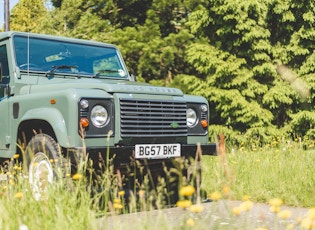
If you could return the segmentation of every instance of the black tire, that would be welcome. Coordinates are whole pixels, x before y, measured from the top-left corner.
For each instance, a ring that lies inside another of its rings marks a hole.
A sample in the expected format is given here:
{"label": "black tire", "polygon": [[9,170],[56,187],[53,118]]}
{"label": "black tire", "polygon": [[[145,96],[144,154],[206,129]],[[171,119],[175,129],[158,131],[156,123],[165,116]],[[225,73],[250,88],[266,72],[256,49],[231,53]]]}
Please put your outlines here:
{"label": "black tire", "polygon": [[55,183],[58,179],[66,176],[67,171],[67,167],[66,161],[62,156],[60,147],[52,137],[46,134],[37,134],[30,140],[27,146],[25,151],[25,155],[23,158],[23,164],[24,172],[28,177],[32,192],[33,195],[36,200],[41,200],[46,199],[49,194],[48,191],[49,186]]}

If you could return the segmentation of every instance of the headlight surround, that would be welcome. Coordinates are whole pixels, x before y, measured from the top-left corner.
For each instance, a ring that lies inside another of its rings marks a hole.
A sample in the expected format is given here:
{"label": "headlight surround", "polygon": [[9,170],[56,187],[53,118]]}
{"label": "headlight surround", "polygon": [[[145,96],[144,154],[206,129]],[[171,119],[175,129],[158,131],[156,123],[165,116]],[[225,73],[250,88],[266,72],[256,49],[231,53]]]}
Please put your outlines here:
{"label": "headlight surround", "polygon": [[90,119],[92,123],[95,127],[100,128],[104,127],[109,121],[109,116],[108,112],[106,108],[100,105],[97,105],[93,107],[91,111]]}
{"label": "headlight surround", "polygon": [[187,125],[190,129],[191,128],[195,127],[198,121],[198,119],[197,114],[195,110],[191,108],[188,108],[186,112],[187,116]]}

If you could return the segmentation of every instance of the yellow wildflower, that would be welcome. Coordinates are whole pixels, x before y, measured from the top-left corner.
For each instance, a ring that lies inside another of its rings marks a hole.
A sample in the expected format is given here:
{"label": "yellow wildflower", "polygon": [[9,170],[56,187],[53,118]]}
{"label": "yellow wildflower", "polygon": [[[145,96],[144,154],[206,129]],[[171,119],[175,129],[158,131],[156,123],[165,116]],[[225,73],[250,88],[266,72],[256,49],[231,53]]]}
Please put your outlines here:
{"label": "yellow wildflower", "polygon": [[14,198],[19,199],[21,199],[23,197],[23,193],[21,192],[17,192],[14,197]]}
{"label": "yellow wildflower", "polygon": [[119,197],[120,196],[124,196],[125,195],[125,191],[123,190],[122,190],[118,192]]}
{"label": "yellow wildflower", "polygon": [[19,154],[14,154],[13,158],[15,159],[19,158]]}
{"label": "yellow wildflower", "polygon": [[195,219],[189,218],[186,222],[188,226],[192,227],[193,225],[194,227],[195,221],[193,220]]}
{"label": "yellow wildflower", "polygon": [[113,206],[115,209],[122,209],[123,207],[123,205],[122,204],[114,203]]}
{"label": "yellow wildflower", "polygon": [[199,213],[203,211],[204,207],[201,205],[193,205],[190,207],[190,211],[194,213]]}
{"label": "yellow wildflower", "polygon": [[248,195],[244,195],[242,198],[243,201],[249,201],[250,200],[250,196]]}
{"label": "yellow wildflower", "polygon": [[233,214],[237,216],[240,215],[243,210],[242,209],[240,206],[236,206],[238,207],[234,207],[232,210]]}
{"label": "yellow wildflower", "polygon": [[313,221],[309,218],[304,218],[301,223],[301,227],[305,229],[310,229],[308,230],[313,229],[314,225],[313,227]]}
{"label": "yellow wildflower", "polygon": [[145,195],[145,191],[143,190],[139,190],[138,193],[139,197],[142,197],[142,199]]}
{"label": "yellow wildflower", "polygon": [[284,211],[280,211],[278,214],[279,217],[283,219],[287,219],[291,217],[291,211],[289,210],[282,210]]}
{"label": "yellow wildflower", "polygon": [[283,203],[284,202],[280,199],[278,198],[274,198],[270,200],[269,203],[271,206],[275,206],[278,207],[282,205]]}
{"label": "yellow wildflower", "polygon": [[271,206],[270,209],[271,212],[278,213],[280,211],[280,207],[278,206]]}
{"label": "yellow wildflower", "polygon": [[212,192],[210,195],[210,199],[214,201],[215,201],[219,200],[222,196],[221,193],[217,192]]}
{"label": "yellow wildflower", "polygon": [[253,202],[251,201],[244,201],[244,202],[240,204],[240,208],[244,211],[248,211],[252,208],[253,204]]}
{"label": "yellow wildflower", "polygon": [[224,186],[223,189],[223,193],[224,195],[228,195],[230,192],[230,188],[228,186]]}
{"label": "yellow wildflower", "polygon": [[179,192],[180,195],[183,196],[190,196],[195,192],[195,188],[193,186],[189,185],[182,187]]}
{"label": "yellow wildflower", "polygon": [[73,180],[80,180],[82,178],[82,174],[74,174],[72,177]]}
{"label": "yellow wildflower", "polygon": [[308,210],[307,217],[311,219],[311,220],[315,220],[315,207],[313,208],[311,208]]}
{"label": "yellow wildflower", "polygon": [[189,200],[183,200],[179,201],[176,203],[177,207],[184,208],[182,209],[189,208],[192,204],[190,200]]}
{"label": "yellow wildflower", "polygon": [[118,198],[116,198],[113,200],[115,204],[120,204],[121,202],[122,201]]}
{"label": "yellow wildflower", "polygon": [[10,179],[9,181],[10,185],[14,185],[15,184],[14,180]]}

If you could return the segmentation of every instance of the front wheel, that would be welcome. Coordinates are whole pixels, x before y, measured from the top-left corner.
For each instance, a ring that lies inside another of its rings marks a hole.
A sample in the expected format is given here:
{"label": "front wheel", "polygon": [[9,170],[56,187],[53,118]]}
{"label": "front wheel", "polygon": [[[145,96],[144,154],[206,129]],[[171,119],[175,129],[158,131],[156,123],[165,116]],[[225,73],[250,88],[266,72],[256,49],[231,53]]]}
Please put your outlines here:
{"label": "front wheel", "polygon": [[49,187],[57,180],[65,176],[66,170],[66,162],[61,153],[60,147],[52,137],[46,134],[37,134],[32,138],[28,144],[25,152],[24,163],[24,172],[28,177],[32,192],[33,195],[36,200],[41,200],[46,199],[49,194]]}

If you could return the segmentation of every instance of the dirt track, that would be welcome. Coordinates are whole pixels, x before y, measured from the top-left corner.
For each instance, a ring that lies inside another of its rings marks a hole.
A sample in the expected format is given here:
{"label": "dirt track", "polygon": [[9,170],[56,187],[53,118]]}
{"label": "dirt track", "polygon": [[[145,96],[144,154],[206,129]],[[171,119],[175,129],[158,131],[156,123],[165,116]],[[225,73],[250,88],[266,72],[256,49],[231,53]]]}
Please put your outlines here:
{"label": "dirt track", "polygon": [[270,206],[266,204],[254,204],[249,211],[242,213],[238,216],[233,215],[231,210],[235,207],[239,206],[242,202],[238,201],[226,201],[222,200],[220,201],[201,204],[204,208],[202,212],[198,213],[194,213],[180,208],[174,208],[144,212],[132,213],[130,214],[110,216],[106,218],[101,219],[99,223],[100,229],[148,229],[152,230],[175,229],[245,229],[253,230],[259,227],[263,227],[266,229],[301,229],[299,222],[298,224],[299,219],[303,219],[309,209],[303,208],[296,208],[283,206],[280,210],[289,210],[291,217],[287,219],[280,218],[274,213],[270,211]]}

